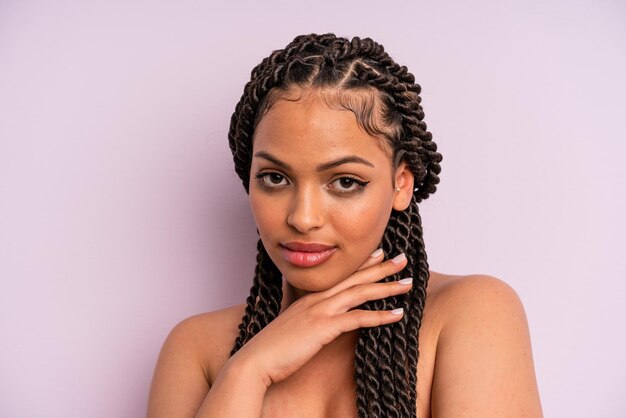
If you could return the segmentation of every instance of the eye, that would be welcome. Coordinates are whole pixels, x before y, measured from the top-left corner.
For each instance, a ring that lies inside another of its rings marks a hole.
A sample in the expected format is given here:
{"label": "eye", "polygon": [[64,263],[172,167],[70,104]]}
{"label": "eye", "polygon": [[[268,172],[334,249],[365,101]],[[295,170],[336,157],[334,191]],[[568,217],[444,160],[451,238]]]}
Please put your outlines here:
{"label": "eye", "polygon": [[352,177],[344,176],[333,181],[333,183],[337,183],[339,186],[337,190],[341,193],[350,193],[357,192],[365,188],[365,186],[370,182],[365,182]]}
{"label": "eye", "polygon": [[284,175],[274,172],[267,172],[255,174],[255,178],[265,187],[273,188],[276,186],[281,186],[281,181],[285,179]]}
{"label": "eye", "polygon": [[[330,183],[338,185],[330,188],[339,194],[344,194],[344,195],[361,192],[369,182],[365,182],[349,176],[343,176]],[[287,178],[281,174],[276,172],[265,172],[261,173],[258,173],[254,176],[256,180],[263,188],[271,190],[274,189],[278,189],[288,185]]]}

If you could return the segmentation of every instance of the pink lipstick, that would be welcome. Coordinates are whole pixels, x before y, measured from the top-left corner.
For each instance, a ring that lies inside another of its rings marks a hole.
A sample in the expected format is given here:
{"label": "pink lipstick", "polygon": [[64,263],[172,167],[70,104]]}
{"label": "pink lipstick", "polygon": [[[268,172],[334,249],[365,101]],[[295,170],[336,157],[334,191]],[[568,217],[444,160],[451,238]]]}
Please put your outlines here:
{"label": "pink lipstick", "polygon": [[310,267],[318,265],[326,261],[337,249],[337,247],[315,243],[309,243],[290,242],[281,244],[281,251],[284,258],[289,262],[300,267]]}

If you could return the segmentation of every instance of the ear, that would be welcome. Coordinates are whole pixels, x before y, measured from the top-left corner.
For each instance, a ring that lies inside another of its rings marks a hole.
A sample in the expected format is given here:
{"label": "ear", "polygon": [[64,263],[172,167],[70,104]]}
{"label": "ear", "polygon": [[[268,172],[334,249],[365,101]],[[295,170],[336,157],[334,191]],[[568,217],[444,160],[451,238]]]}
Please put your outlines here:
{"label": "ear", "polygon": [[398,211],[404,211],[409,205],[413,196],[414,186],[414,176],[412,172],[403,160],[399,165],[395,172],[394,181],[396,187],[401,189],[398,191],[393,191],[394,195],[393,208]]}

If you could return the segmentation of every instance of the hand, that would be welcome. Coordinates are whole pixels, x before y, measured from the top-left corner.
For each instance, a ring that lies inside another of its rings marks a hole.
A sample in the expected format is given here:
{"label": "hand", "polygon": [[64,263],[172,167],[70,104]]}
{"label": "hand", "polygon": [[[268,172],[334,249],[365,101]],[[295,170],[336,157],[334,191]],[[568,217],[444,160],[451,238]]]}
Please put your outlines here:
{"label": "hand", "polygon": [[307,294],[293,303],[244,345],[230,360],[240,359],[250,367],[254,367],[267,386],[282,381],[299,369],[326,345],[343,333],[363,327],[372,327],[399,321],[403,314],[394,314],[389,311],[376,311],[351,309],[368,301],[405,293],[411,289],[411,285],[403,285],[396,282],[375,283],[402,270],[407,262],[405,257],[396,264],[391,260],[382,261],[382,254],[375,257],[371,257],[355,272],[347,278],[331,288],[324,291]]}

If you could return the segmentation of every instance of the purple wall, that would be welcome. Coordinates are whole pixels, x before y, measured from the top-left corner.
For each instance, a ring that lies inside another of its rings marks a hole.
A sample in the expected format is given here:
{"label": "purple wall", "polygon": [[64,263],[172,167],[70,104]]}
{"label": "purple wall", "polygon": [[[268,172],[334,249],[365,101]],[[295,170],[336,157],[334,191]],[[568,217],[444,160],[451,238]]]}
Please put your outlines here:
{"label": "purple wall", "polygon": [[624,256],[626,90],[626,7],[622,1],[550,1],[532,5],[525,1],[417,2],[394,9],[380,3],[320,1],[309,11],[296,2],[257,2],[244,7],[238,2],[38,1],[1,1],[0,7],[0,417],[143,417],[154,364],[165,335],[186,316],[243,302],[249,290],[254,263],[256,234],[244,191],[234,171],[226,137],[230,116],[253,67],[272,50],[282,48],[298,34],[329,31],[344,36],[370,36],[413,73],[422,87],[426,121],[444,157],[439,190],[421,206],[431,269],[443,273],[496,275],[514,287],[524,302],[529,321],[540,392],[546,417],[619,417],[626,411],[622,385],[626,370],[623,328],[626,267]]}

